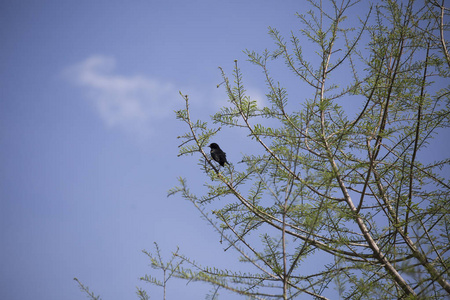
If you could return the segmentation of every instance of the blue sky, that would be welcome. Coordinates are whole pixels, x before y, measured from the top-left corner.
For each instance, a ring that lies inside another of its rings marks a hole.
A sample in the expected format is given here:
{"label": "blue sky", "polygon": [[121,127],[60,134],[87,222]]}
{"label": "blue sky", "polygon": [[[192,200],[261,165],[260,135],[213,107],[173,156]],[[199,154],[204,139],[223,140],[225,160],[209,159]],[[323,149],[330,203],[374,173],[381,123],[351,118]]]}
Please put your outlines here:
{"label": "blue sky", "polygon": [[[191,186],[201,186],[204,179],[198,169],[196,158],[178,158],[178,135],[185,133],[186,127],[176,119],[173,110],[182,108],[184,104],[178,92],[190,95],[193,118],[206,118],[227,103],[224,88],[215,87],[222,82],[218,66],[231,71],[237,58],[244,73],[248,92],[258,100],[264,101],[264,82],[260,70],[245,61],[244,48],[261,52],[266,48],[274,48],[268,33],[268,25],[277,28],[286,36],[298,27],[297,11],[304,11],[306,1],[143,1],[7,1],[0,2],[0,190],[0,299],[86,299],[72,278],[79,279],[104,300],[135,299],[136,286],[145,287],[152,299],[162,299],[161,290],[137,280],[148,272],[154,275],[142,250],[153,250],[153,242],[157,242],[166,257],[179,246],[180,252],[206,265],[221,267],[232,267],[236,258],[230,251],[224,252],[219,237],[201,218],[193,206],[178,196],[167,198],[167,191],[177,184],[177,177],[186,177]],[[230,162],[237,162],[246,148],[245,135],[223,129],[214,141],[222,145]],[[173,280],[169,282],[168,299],[203,299],[209,289],[206,285]],[[220,299],[236,299],[230,296]]]}
{"label": "blue sky", "polygon": [[[182,107],[183,101],[177,91],[189,94],[197,118],[213,114],[226,100],[225,90],[215,88],[221,81],[218,65],[228,71],[232,70],[235,58],[239,60],[244,71],[251,69],[256,76],[247,78],[249,92],[257,97],[264,94],[259,70],[248,64],[242,51],[247,48],[260,51],[273,45],[266,28],[273,26],[288,33],[297,20],[294,13],[302,8],[302,1],[284,1],[283,6],[277,1],[2,1],[0,5],[0,37],[2,41],[0,56],[0,234],[1,242],[0,299],[85,299],[73,278],[78,278],[104,299],[135,299],[135,286],[146,287],[153,299],[161,299],[161,290],[139,281],[139,277],[151,272],[142,249],[153,250],[153,242],[157,242],[166,256],[179,245],[182,253],[201,260],[202,264],[224,266],[234,261],[230,251],[224,253],[217,236],[199,216],[195,208],[178,197],[166,198],[167,191],[176,184],[178,176],[187,177],[190,183],[201,183],[202,178],[197,170],[196,159],[177,158],[178,144],[176,137],[186,129],[175,117],[173,110]],[[168,299],[202,299],[209,289],[206,285],[172,281],[169,286]],[[226,149],[230,161],[238,160],[243,149],[231,149]],[[232,139],[224,133],[222,140]]]}

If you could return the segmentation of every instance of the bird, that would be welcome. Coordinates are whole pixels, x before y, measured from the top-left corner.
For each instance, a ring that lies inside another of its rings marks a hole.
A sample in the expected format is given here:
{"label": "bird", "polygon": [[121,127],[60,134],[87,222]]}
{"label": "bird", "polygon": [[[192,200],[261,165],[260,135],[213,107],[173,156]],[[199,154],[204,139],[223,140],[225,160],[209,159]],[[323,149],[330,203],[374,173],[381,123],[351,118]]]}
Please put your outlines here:
{"label": "bird", "polygon": [[226,153],[222,151],[218,144],[214,143],[211,143],[208,147],[212,148],[211,149],[210,153],[212,158],[217,162],[223,167],[225,163],[229,164],[226,158]]}

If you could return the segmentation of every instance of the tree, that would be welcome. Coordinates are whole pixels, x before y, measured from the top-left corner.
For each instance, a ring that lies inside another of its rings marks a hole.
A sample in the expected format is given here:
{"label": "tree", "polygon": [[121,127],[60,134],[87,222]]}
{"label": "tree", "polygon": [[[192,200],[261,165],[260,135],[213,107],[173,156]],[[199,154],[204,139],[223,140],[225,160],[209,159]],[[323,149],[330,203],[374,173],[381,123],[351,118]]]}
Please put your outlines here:
{"label": "tree", "polygon": [[[298,16],[302,25],[300,37],[293,32],[288,42],[275,28],[269,31],[277,49],[260,53],[246,51],[250,62],[262,69],[265,78],[268,105],[263,107],[246,94],[243,76],[236,61],[232,82],[222,69],[223,82],[230,104],[211,118],[219,127],[213,128],[203,121],[191,119],[188,95],[183,95],[186,107],[176,112],[178,117],[190,130],[181,137],[180,155],[198,156],[208,189],[202,197],[192,193],[183,178],[168,195],[180,194],[192,203],[221,236],[226,245],[241,254],[241,260],[254,266],[252,273],[203,267],[176,252],[168,263],[148,252],[154,268],[164,270],[164,284],[148,275],[141,279],[165,286],[166,279],[172,277],[204,282],[255,299],[291,299],[307,294],[315,298],[326,299],[331,286],[336,288],[341,297],[351,299],[431,298],[440,299],[449,296],[450,205],[449,158],[427,158],[430,145],[438,146],[449,125],[450,101],[448,83],[450,60],[444,33],[448,29],[444,21],[449,12],[442,1],[381,1],[369,9],[356,28],[346,18],[362,5],[353,0],[332,0],[326,3],[311,1],[312,10]],[[223,126],[247,130],[250,140],[260,146],[260,153],[242,156],[243,169],[235,164],[221,169],[203,149]],[[269,65],[282,60],[291,74],[297,78],[301,92],[289,91],[269,73]],[[306,273],[302,265],[313,261],[318,271]],[[305,55],[313,48],[316,56]]]}

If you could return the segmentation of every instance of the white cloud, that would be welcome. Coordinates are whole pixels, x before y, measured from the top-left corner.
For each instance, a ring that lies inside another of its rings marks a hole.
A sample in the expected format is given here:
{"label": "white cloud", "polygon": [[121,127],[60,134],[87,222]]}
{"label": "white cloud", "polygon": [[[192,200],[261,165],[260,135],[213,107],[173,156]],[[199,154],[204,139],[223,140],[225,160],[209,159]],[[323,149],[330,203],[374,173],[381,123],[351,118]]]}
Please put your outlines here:
{"label": "white cloud", "polygon": [[119,74],[115,71],[116,63],[115,59],[111,57],[98,55],[92,56],[81,62],[68,68],[65,73],[72,82],[85,88],[99,115],[106,125],[110,127],[120,128],[128,132],[142,136],[146,136],[152,131],[152,127],[163,119],[172,116],[175,105],[180,96],[175,88],[172,84],[163,82],[150,78],[142,76],[124,76]]}
{"label": "white cloud", "polygon": [[261,108],[268,105],[266,98],[266,97],[263,92],[256,88],[252,88],[252,87],[247,89],[246,95],[250,97],[251,100],[256,101],[259,108]]}
{"label": "white cloud", "polygon": [[[116,69],[116,63],[115,58],[101,55],[95,55],[67,68],[64,72],[65,77],[75,84],[81,87],[85,92],[102,121],[110,128],[119,129],[140,139],[149,137],[151,133],[166,125],[164,121],[176,122],[173,111],[185,107],[177,88],[172,84],[155,79],[140,75],[127,76],[119,73]],[[182,89],[182,92],[190,95],[189,99],[195,110],[195,115],[207,118],[207,115],[216,113],[219,107],[230,105],[227,101],[227,96],[224,88],[217,89],[214,83],[210,87]],[[247,88],[246,95],[257,102],[259,106],[267,105],[264,93],[255,88]]]}

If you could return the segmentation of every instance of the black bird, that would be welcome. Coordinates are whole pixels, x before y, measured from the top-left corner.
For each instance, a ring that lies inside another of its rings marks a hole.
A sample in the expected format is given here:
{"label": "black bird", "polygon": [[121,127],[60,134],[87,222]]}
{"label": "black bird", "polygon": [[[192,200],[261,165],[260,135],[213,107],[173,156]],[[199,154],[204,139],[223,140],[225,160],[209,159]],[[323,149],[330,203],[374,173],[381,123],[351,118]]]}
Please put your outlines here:
{"label": "black bird", "polygon": [[212,148],[211,149],[210,153],[212,158],[222,166],[224,166],[225,163],[229,164],[227,161],[226,157],[226,153],[222,151],[218,145],[219,144],[213,143],[211,143],[208,147]]}

